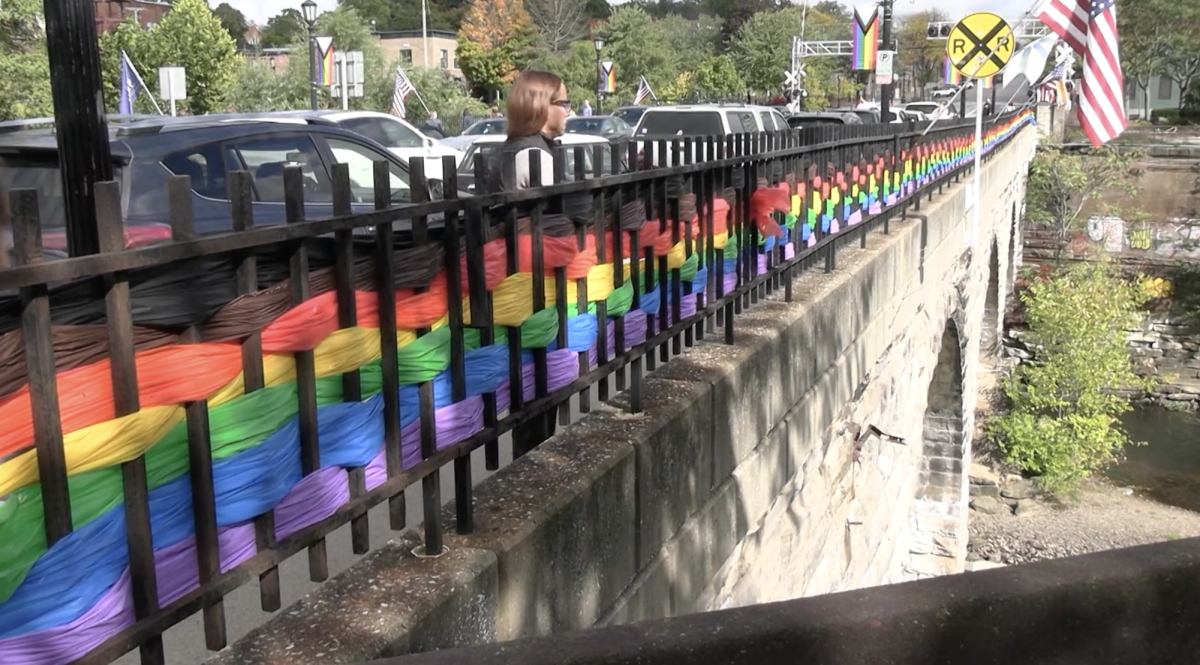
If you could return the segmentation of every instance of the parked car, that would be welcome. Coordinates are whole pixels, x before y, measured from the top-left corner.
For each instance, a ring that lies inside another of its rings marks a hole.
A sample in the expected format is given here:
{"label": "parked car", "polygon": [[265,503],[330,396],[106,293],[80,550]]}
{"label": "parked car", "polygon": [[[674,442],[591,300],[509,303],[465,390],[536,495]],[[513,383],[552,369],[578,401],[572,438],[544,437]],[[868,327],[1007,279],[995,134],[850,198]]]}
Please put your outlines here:
{"label": "parked car", "polygon": [[853,114],[859,117],[864,124],[877,124],[881,122],[881,113],[879,109],[858,107],[853,108],[845,107],[840,108],[830,108],[825,110],[831,113],[846,113]]}
{"label": "parked car", "polygon": [[478,120],[459,136],[444,138],[439,141],[440,145],[451,147],[465,152],[480,136],[505,136],[507,132],[507,120],[503,118],[488,118]]}
{"label": "parked car", "polygon": [[321,111],[308,111],[286,112],[279,115],[309,118],[326,121],[367,137],[387,148],[406,162],[415,157],[425,158],[425,173],[427,178],[442,179],[441,159],[444,155],[454,157],[456,165],[462,158],[462,151],[449,146],[441,145],[433,138],[407,122],[393,115],[371,111],[354,111],[325,110]]}
{"label": "parked car", "polygon": [[787,129],[787,122],[778,111],[770,107],[739,104],[726,105],[687,105],[650,107],[645,110],[634,131],[635,138],[650,137],[670,138],[674,136],[685,137],[722,136],[730,134],[754,133]]}
{"label": "parked car", "polygon": [[[788,128],[787,122],[777,110],[770,107],[740,104],[706,104],[698,105],[660,106],[647,108],[634,131],[634,138],[638,144],[639,155],[646,152],[645,143],[663,139],[668,140],[685,137],[700,138],[711,136],[722,138],[729,135],[780,131]],[[651,161],[656,164],[669,165],[674,163],[674,153],[670,153],[663,159],[656,157]],[[699,159],[699,144],[694,144],[692,160]]]}
{"label": "parked car", "polygon": [[939,119],[938,120],[954,118],[958,115],[952,108],[934,101],[923,101],[921,102],[911,102],[905,105],[905,110],[918,112],[922,114],[929,120]]}
{"label": "parked car", "polygon": [[[604,146],[605,150],[601,165],[602,173],[612,173],[610,142],[604,138],[586,134],[565,134],[558,140],[566,149],[564,157],[566,174],[569,179],[574,177],[576,167],[574,147],[580,146],[585,147],[583,167],[588,177],[593,177],[594,146]],[[473,145],[468,148],[458,170],[458,189],[471,194],[478,194],[478,185],[475,181],[475,169],[476,155],[481,155],[487,160],[489,169],[498,168],[499,164],[495,159],[497,148],[507,140],[506,136],[487,135],[479,137]]]}
{"label": "parked car", "polygon": [[598,136],[611,140],[618,140],[632,136],[633,128],[622,119],[614,116],[577,116],[568,119],[565,128],[566,134],[580,134]]}
{"label": "parked car", "polygon": [[[273,120],[224,114],[179,118],[159,118],[109,126],[116,181],[120,184],[127,247],[169,241],[170,209],[166,182],[171,175],[190,175],[195,232],[202,235],[232,231],[228,186],[230,170],[248,170],[252,178],[252,211],[256,227],[286,223],[283,176],[285,166],[300,166],[304,177],[305,215],[309,218],[332,217],[331,165],[339,162],[349,164],[353,210],[367,212],[374,208],[374,161],[388,161],[392,202],[403,205],[412,201],[407,164],[388,149],[365,136],[320,120],[300,117],[278,117]],[[51,250],[65,249],[65,216],[56,140],[52,129],[0,132],[0,185],[7,189],[28,188],[37,189],[44,244]],[[433,198],[441,197],[441,180],[431,180]],[[396,229],[406,230],[408,222],[400,222]]]}
{"label": "parked car", "polygon": [[799,129],[822,126],[835,126],[860,125],[864,123],[858,115],[851,113],[829,112],[800,112],[788,116],[786,120],[790,128]]}

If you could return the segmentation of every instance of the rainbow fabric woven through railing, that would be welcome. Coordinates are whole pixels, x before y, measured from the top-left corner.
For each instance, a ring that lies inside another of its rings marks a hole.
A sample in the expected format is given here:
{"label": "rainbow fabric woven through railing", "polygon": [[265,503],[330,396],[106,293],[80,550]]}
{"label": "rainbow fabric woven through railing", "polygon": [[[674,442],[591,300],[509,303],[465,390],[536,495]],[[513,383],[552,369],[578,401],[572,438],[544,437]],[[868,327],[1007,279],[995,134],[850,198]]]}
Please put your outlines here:
{"label": "rainbow fabric woven through railing", "polygon": [[[22,341],[15,303],[0,301],[0,364],[0,512],[0,663],[7,665],[58,665],[77,659],[134,622],[120,464],[145,454],[160,606],[164,607],[198,587],[184,403],[207,399],[222,571],[228,570],[256,554],[254,517],[274,510],[277,537],[283,538],[328,516],[349,500],[347,469],[364,465],[368,490],[386,480],[378,298],[371,264],[355,265],[357,326],[340,330],[332,271],[314,248],[311,299],[291,307],[285,270],[261,268],[262,291],[241,298],[223,286],[236,284],[228,261],[197,261],[184,271],[152,273],[132,280],[140,411],[116,418],[102,302],[97,306],[87,289],[65,286],[53,302],[58,389],[74,531],[47,550]],[[483,394],[495,392],[500,411],[509,406],[508,326],[521,329],[524,400],[535,398],[532,349],[546,348],[550,391],[576,380],[582,352],[595,364],[601,339],[610,357],[615,350],[615,320],[623,318],[627,348],[647,337],[647,315],[673,320],[672,307],[662,307],[656,267],[638,263],[644,289],[636,310],[630,281],[616,288],[613,263],[599,263],[594,232],[580,249],[572,233],[547,232],[543,244],[546,309],[534,311],[531,236],[520,236],[517,274],[506,275],[507,251],[504,239],[490,239],[483,248],[487,288],[491,295],[495,341],[483,346],[477,328],[464,331],[467,397],[455,403],[451,397],[447,280],[441,247],[397,251],[396,305],[402,464],[409,469],[421,460],[418,384],[433,382],[438,449],[464,440],[484,428]],[[970,157],[969,139],[924,144],[893,173],[881,162],[857,165],[847,174],[779,186],[786,202],[778,235],[762,235],[752,253],[740,251],[738,235],[729,233],[729,204],[720,196],[713,201],[713,243],[724,271],[723,292],[736,289],[739,254],[761,275],[767,270],[768,254],[782,246],[785,260],[796,255],[795,242],[812,243],[818,223],[825,234],[842,224],[853,226]],[[696,220],[693,203],[681,233],[692,238],[692,255],[653,219],[621,227],[626,256],[633,245],[629,229],[638,229],[638,248],[649,248],[681,276],[681,317],[695,314],[698,295],[707,294],[710,268],[695,248],[706,232]],[[295,352],[314,351],[321,469],[304,477],[300,457]],[[261,332],[265,388],[245,392],[240,339]],[[567,276],[566,348],[559,348],[554,270],[562,268]],[[343,402],[342,373],[360,371],[363,400]],[[988,133],[985,151],[1030,119],[1022,116]],[[165,330],[199,324],[201,342],[186,344]],[[161,307],[161,293],[189,293],[182,282],[192,283],[191,296]],[[586,280],[587,311],[579,311],[575,280]],[[614,256],[611,230],[603,240],[609,261]],[[605,302],[607,321],[598,321],[595,304]],[[470,323],[470,303],[463,298],[463,321]]]}

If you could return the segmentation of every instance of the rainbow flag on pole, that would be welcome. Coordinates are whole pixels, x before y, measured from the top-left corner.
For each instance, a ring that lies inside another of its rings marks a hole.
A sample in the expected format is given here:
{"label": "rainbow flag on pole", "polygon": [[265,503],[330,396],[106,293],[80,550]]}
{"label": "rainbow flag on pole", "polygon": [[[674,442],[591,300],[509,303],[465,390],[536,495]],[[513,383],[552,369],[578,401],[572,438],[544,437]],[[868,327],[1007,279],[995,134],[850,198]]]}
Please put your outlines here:
{"label": "rainbow flag on pole", "polygon": [[318,61],[317,83],[320,85],[332,85],[334,80],[334,60],[333,56],[334,52],[332,37],[317,37],[316,41],[318,51],[317,55]]}
{"label": "rainbow flag on pole", "polygon": [[962,75],[958,70],[954,68],[949,57],[947,56],[944,61],[944,74],[943,79],[946,84],[951,85],[959,85],[962,81]]}
{"label": "rainbow flag on pole", "polygon": [[617,89],[617,83],[615,69],[615,64],[611,61],[603,61],[601,65],[603,77],[604,85],[602,92],[606,94],[614,94]]}
{"label": "rainbow flag on pole", "polygon": [[879,25],[878,6],[874,5],[862,5],[854,7],[852,23],[852,70],[870,70],[874,69],[878,51]]}

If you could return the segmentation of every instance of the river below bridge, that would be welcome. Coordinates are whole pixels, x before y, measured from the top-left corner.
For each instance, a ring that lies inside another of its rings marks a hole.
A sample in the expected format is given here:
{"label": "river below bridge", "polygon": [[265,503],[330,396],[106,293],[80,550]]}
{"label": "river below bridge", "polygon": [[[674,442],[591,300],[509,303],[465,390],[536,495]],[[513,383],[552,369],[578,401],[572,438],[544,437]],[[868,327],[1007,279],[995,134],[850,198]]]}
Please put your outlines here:
{"label": "river below bridge", "polygon": [[1131,488],[1147,498],[1200,513],[1200,413],[1169,410],[1159,407],[1137,408],[1123,417],[1123,424],[1132,440],[1144,442],[1148,445],[1128,447],[1125,452],[1125,459],[1107,470],[1104,475],[1121,486]]}
{"label": "river below bridge", "polygon": [[1134,409],[1122,421],[1132,439],[1144,441],[1149,445],[1127,448],[1124,460],[1084,483],[1075,497],[1038,501],[1035,510],[1023,511],[1021,517],[1010,513],[991,515],[971,510],[968,560],[1015,564],[1190,537],[1200,536],[1200,415],[1152,407]]}

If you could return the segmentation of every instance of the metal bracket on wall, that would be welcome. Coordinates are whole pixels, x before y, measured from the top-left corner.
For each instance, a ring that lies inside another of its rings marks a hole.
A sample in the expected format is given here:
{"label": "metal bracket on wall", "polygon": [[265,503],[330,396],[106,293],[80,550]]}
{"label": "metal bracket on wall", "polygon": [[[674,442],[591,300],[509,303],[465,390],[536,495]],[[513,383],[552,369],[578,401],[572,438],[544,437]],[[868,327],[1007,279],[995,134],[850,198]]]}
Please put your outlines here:
{"label": "metal bracket on wall", "polygon": [[854,461],[858,462],[864,445],[872,436],[876,436],[883,440],[888,441],[902,445],[907,445],[904,438],[889,434],[884,432],[873,424],[861,429],[856,425],[851,425],[850,429],[854,430],[856,435],[854,454]]}

